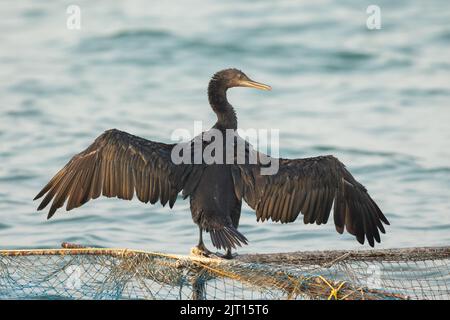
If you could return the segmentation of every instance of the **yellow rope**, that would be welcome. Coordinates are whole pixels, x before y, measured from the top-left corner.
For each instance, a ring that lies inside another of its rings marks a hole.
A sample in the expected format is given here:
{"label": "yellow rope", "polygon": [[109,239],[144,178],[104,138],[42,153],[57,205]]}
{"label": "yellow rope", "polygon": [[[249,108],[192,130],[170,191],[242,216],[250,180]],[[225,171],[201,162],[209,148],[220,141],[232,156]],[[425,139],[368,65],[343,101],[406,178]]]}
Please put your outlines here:
{"label": "yellow rope", "polygon": [[334,288],[324,277],[320,276],[318,276],[319,280],[320,279],[327,284],[330,288],[331,289],[330,294],[327,300],[330,300],[334,297],[335,300],[338,300],[338,295],[339,291],[343,286],[346,282],[344,281],[343,280],[337,288]]}
{"label": "yellow rope", "polygon": [[242,278],[237,275],[233,273],[227,272],[223,270],[216,269],[212,267],[208,266],[203,263],[199,261],[192,260],[193,263],[204,268],[209,270],[223,277],[227,277],[235,280],[239,280]]}

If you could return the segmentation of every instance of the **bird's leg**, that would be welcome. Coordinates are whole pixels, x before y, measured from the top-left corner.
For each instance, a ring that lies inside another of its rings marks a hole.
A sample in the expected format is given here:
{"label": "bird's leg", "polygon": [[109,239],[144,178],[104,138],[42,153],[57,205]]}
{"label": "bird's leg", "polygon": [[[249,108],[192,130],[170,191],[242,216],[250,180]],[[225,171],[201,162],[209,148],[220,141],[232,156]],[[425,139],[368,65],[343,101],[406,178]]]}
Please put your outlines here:
{"label": "bird's leg", "polygon": [[236,255],[237,254],[233,255],[230,248],[228,248],[225,255],[220,256],[225,259],[233,259]]}
{"label": "bird's leg", "polygon": [[191,253],[196,254],[194,255],[208,256],[212,254],[212,252],[207,249],[204,244],[203,239],[203,231],[201,227],[199,227],[199,242],[197,246],[191,249]]}

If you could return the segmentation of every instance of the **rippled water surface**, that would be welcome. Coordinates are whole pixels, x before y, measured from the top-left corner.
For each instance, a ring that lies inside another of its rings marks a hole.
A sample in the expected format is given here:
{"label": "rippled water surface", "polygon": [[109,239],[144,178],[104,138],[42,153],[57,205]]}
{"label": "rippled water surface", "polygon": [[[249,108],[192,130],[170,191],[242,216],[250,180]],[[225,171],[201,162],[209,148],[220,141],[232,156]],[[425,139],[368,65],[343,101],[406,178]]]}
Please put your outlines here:
{"label": "rippled water surface", "polygon": [[[337,155],[367,188],[391,221],[380,247],[450,245],[450,3],[446,1],[380,1],[383,29],[370,31],[366,28],[366,8],[371,3],[363,1],[198,1],[76,1],[82,10],[81,31],[71,31],[66,28],[67,1],[1,1],[0,16],[0,239],[2,248],[37,247],[57,247],[63,241],[112,247],[127,247],[185,254],[197,241],[197,229],[191,220],[188,202],[179,200],[173,209],[105,198],[92,201],[68,214],[62,211],[47,222],[45,213],[36,211],[37,204],[31,200],[44,184],[76,153],[82,150],[103,131],[113,127],[154,140],[169,142],[173,128],[193,129],[194,120],[202,120],[206,126],[212,126],[216,118],[207,105],[206,84],[214,71],[231,66],[240,68],[253,78],[273,86],[272,92],[233,89],[228,98],[237,110],[240,128],[280,128],[280,153],[286,157],[301,157],[325,154]],[[301,221],[288,225],[256,223],[254,213],[245,205],[240,227],[251,243],[240,252],[269,252],[314,249],[362,248],[349,234],[338,235],[331,223],[324,226],[303,225]]]}

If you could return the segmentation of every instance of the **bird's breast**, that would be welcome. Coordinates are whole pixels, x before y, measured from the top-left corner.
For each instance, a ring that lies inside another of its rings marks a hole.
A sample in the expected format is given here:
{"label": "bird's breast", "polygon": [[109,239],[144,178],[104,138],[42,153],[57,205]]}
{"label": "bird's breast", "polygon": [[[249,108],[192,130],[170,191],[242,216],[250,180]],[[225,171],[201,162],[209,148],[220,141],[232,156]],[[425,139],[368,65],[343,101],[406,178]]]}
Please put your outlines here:
{"label": "bird's breast", "polygon": [[238,201],[235,195],[233,179],[232,178],[230,166],[228,165],[213,164],[206,167],[206,168],[193,195],[192,194],[191,205],[192,209],[203,211],[213,211],[225,214],[229,213],[235,208]]}

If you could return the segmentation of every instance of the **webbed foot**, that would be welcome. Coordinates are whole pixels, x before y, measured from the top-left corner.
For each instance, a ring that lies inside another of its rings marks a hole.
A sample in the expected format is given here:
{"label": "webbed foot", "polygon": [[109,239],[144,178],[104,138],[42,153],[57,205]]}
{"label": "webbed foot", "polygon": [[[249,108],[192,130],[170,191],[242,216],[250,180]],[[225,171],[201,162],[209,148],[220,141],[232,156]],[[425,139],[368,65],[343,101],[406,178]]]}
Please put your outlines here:
{"label": "webbed foot", "polygon": [[213,253],[209,250],[203,245],[198,245],[192,248],[191,249],[191,254],[194,255],[206,257],[210,257]]}
{"label": "webbed foot", "polygon": [[226,254],[222,255],[220,255],[221,258],[229,260],[234,259],[237,255],[237,253],[232,254],[231,251],[232,250],[227,250]]}

